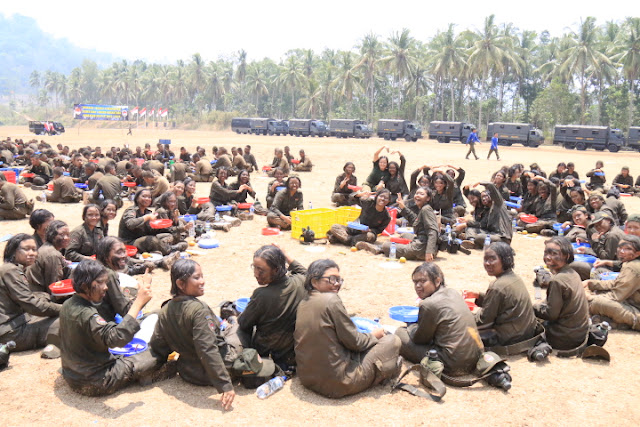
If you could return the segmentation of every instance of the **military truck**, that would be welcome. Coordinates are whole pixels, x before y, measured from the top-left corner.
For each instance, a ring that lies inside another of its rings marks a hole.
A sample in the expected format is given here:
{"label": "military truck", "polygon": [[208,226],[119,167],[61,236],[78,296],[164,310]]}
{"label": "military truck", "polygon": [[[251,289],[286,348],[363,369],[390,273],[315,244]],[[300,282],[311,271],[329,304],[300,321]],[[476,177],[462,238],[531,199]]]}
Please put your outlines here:
{"label": "military truck", "polygon": [[403,138],[407,141],[416,141],[420,138],[422,138],[422,131],[419,126],[407,120],[401,120],[381,119],[378,121],[377,136],[385,139],[386,140],[395,140],[398,138]]}
{"label": "military truck", "polygon": [[310,136],[316,136],[320,137],[329,136],[329,132],[326,125],[323,121],[310,119],[290,119],[289,122],[289,134],[297,137],[301,136],[305,137]]}
{"label": "military truck", "polygon": [[640,151],[640,127],[634,126],[633,126],[629,128],[627,140],[627,146],[633,149]]}
{"label": "military truck", "polygon": [[466,142],[467,138],[471,131],[475,126],[469,123],[448,121],[431,121],[429,127],[429,138],[438,140],[441,143],[448,143],[451,141],[457,141]]}
{"label": "military truck", "polygon": [[330,136],[334,136],[338,138],[347,138],[351,137],[358,138],[370,138],[373,134],[373,130],[368,126],[366,122],[362,120],[344,119],[332,119],[329,126],[330,132]]}
{"label": "military truck", "polygon": [[288,133],[288,126],[286,122],[281,120],[277,120],[272,118],[252,118],[250,120],[251,128],[250,133],[258,135],[287,135]]}
{"label": "military truck", "polygon": [[50,121],[29,121],[29,131],[38,135],[58,135],[64,133],[65,129],[62,123],[58,122]]}
{"label": "military truck", "polygon": [[554,136],[553,143],[557,145],[562,145],[567,149],[585,150],[588,148],[593,148],[602,152],[605,148],[612,152],[618,152],[625,144],[624,135],[620,129],[613,129],[607,126],[562,125],[556,125],[554,131]]}
{"label": "military truck", "polygon": [[251,133],[251,118],[232,118],[231,127],[233,132],[240,134],[244,134]]}
{"label": "military truck", "polygon": [[510,146],[515,143],[520,143],[526,147],[537,147],[544,143],[544,136],[542,131],[529,124],[521,123],[511,123],[497,122],[495,123],[489,123],[488,127],[486,140],[490,142],[495,132],[498,133],[498,141],[499,145],[503,145]]}

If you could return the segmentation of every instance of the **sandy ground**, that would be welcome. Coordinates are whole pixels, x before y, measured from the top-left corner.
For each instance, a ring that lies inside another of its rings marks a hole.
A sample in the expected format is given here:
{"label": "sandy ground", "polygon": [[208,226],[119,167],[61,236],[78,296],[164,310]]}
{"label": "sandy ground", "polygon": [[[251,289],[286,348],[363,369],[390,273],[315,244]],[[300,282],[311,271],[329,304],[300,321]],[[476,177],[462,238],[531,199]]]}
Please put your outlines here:
{"label": "sandy ground", "polygon": [[[556,425],[560,424],[633,425],[640,414],[637,402],[640,397],[638,365],[640,337],[637,333],[614,331],[606,345],[613,358],[610,364],[552,357],[544,364],[531,364],[523,357],[510,357],[514,387],[507,393],[479,384],[467,389],[450,388],[443,402],[437,403],[379,387],[349,398],[331,401],[305,389],[295,378],[282,391],[262,402],[250,391],[238,386],[233,411],[223,412],[214,389],[193,386],[177,378],[144,387],[134,386],[106,398],[86,398],[71,392],[58,372],[60,362],[40,359],[38,350],[12,355],[10,369],[0,372],[0,401],[4,424],[15,425],[42,423],[77,425],[127,425],[210,424],[217,423],[281,425],[317,424],[361,425],[365,424],[408,425],[445,423],[456,424]],[[207,290],[203,300],[213,306],[222,300],[250,296],[256,284],[249,267],[252,253],[260,246],[276,241],[305,265],[321,257],[333,258],[340,265],[345,282],[340,294],[350,314],[380,319],[382,323],[400,325],[387,316],[389,306],[414,303],[415,297],[409,274],[418,263],[409,261],[399,269],[383,268],[383,259],[363,252],[352,253],[344,246],[321,247],[322,253],[310,253],[287,233],[276,237],[261,236],[260,230],[267,223],[263,216],[227,233],[217,233],[222,246],[199,257],[207,279]],[[355,161],[360,183],[370,172],[372,153],[386,141],[375,138],[368,141],[239,135],[223,132],[134,130],[134,136],[125,137],[126,130],[69,129],[65,135],[46,138],[54,145],[59,142],[74,147],[85,145],[108,147],[128,143],[133,147],[164,138],[172,139],[174,150],[185,145],[192,153],[197,145],[240,146],[251,144],[260,165],[271,162],[274,147],[289,145],[295,155],[303,147],[315,165],[313,172],[301,174],[306,207],[310,199],[315,207],[331,207],[330,195],[334,180],[347,160]],[[537,162],[548,172],[560,161],[573,161],[582,176],[601,158],[610,183],[623,165],[630,165],[633,176],[639,172],[638,153],[578,152],[555,147],[500,147],[502,161],[464,160],[466,147],[458,143],[440,144],[434,141],[422,140],[416,143],[389,141],[391,148],[400,150],[408,159],[406,177],[419,165],[455,164],[467,170],[466,185],[483,180],[504,164]],[[480,251],[474,251],[470,256],[442,254],[436,260],[445,273],[447,285],[455,289],[485,289],[491,280],[484,271]],[[543,239],[516,235],[512,244],[517,253],[515,270],[528,285],[533,279],[533,268],[542,263]],[[153,310],[169,297],[169,273],[160,271],[153,274],[154,299],[148,305]],[[49,204],[45,206],[73,227],[80,224],[80,205]],[[27,220],[0,222],[0,234],[31,231]],[[268,178],[254,173],[251,180],[263,204]],[[31,138],[24,127],[0,127],[1,136]],[[629,198],[625,200],[629,212],[640,212],[640,199]],[[486,155],[490,144],[484,143],[476,147],[481,157]],[[208,195],[208,184],[198,184],[198,195]],[[117,230],[118,217],[111,228]],[[415,375],[410,381],[417,384]]]}

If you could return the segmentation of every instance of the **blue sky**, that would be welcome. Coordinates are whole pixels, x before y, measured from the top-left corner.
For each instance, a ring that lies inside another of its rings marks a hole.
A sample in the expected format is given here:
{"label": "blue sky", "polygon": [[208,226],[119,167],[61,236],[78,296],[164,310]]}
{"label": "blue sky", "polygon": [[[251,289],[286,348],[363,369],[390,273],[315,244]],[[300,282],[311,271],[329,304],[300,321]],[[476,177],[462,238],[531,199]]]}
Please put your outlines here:
{"label": "blue sky", "polygon": [[454,22],[458,31],[466,29],[481,29],[486,16],[496,14],[496,24],[513,23],[517,28],[537,31],[548,30],[553,36],[577,29],[580,21],[588,16],[595,16],[599,25],[611,20],[621,22],[628,16],[640,16],[640,2],[614,0],[604,1],[587,0],[575,2],[540,0],[534,2],[461,0],[451,1],[405,1],[401,2],[370,0],[308,2],[288,0],[258,1],[164,1],[89,2],[61,0],[55,2],[39,0],[7,1],[0,3],[0,12],[7,16],[17,13],[34,18],[44,31],[60,38],[66,38],[78,46],[110,53],[123,58],[167,62],[188,58],[198,51],[206,61],[234,56],[239,49],[247,51],[249,60],[261,59],[266,56],[278,61],[288,49],[310,48],[319,53],[325,48],[351,49],[367,34],[372,32],[385,39],[394,32],[408,27],[415,38],[425,41]]}

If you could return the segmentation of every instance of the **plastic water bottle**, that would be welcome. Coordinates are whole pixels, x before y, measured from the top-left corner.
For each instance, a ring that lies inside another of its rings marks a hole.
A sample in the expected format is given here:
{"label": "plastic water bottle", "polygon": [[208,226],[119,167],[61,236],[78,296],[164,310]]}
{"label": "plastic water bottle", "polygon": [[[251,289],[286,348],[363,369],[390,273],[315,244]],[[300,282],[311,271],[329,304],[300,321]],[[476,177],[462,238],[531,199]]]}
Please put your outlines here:
{"label": "plastic water bottle", "polygon": [[561,226],[560,229],[558,231],[558,236],[562,237],[563,235],[564,237],[564,230]]}
{"label": "plastic water bottle", "polygon": [[[205,223],[205,228],[204,226],[205,233],[211,230],[211,225],[209,221],[207,220]],[[217,214],[216,215],[217,217]]]}
{"label": "plastic water bottle", "polygon": [[252,214],[253,215],[255,211],[254,205],[252,204],[249,209],[250,214]]}
{"label": "plastic water bottle", "polygon": [[396,243],[394,242],[392,242],[390,247],[389,256],[390,259],[395,260],[396,258]]}
{"label": "plastic water bottle", "polygon": [[518,219],[514,218],[513,217],[512,224],[513,229],[515,229],[517,226],[517,220]]}
{"label": "plastic water bottle", "polygon": [[189,228],[188,235],[191,238],[195,238],[195,222],[192,227]]}
{"label": "plastic water bottle", "polygon": [[46,191],[43,191],[41,196],[42,198],[42,202],[45,203],[47,202],[47,196]]}
{"label": "plastic water bottle", "polygon": [[488,248],[491,243],[491,239],[490,234],[487,234],[484,241],[484,248]]}
{"label": "plastic water bottle", "polygon": [[312,203],[313,202],[309,201],[309,203],[308,207],[309,205],[308,209],[313,209]]}
{"label": "plastic water bottle", "polygon": [[220,216],[218,212],[216,211],[214,218],[215,222],[219,222],[220,220]]}
{"label": "plastic water bottle", "polygon": [[261,399],[265,399],[284,387],[284,383],[289,378],[285,376],[276,376],[267,382],[263,384],[257,388],[256,393],[257,397]]}
{"label": "plastic water bottle", "polygon": [[452,230],[451,226],[448,222],[445,228],[445,233],[447,237],[448,242],[451,243],[452,239],[452,234],[451,236]]}

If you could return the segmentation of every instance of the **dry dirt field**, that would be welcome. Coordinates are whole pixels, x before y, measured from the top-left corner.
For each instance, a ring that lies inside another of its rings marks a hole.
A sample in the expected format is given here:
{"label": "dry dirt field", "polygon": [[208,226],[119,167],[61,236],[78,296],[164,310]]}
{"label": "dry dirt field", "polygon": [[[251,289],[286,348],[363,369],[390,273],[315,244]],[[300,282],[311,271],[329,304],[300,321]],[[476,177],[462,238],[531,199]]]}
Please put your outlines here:
{"label": "dry dirt field", "polygon": [[[544,364],[532,364],[523,357],[510,357],[514,387],[507,393],[480,384],[464,389],[450,388],[441,404],[379,387],[349,398],[330,400],[305,389],[296,378],[288,382],[284,389],[263,402],[256,398],[254,392],[238,386],[233,411],[223,412],[214,389],[192,386],[178,377],[146,387],[132,386],[112,396],[101,398],[88,398],[72,393],[58,372],[60,362],[40,359],[38,350],[12,355],[10,369],[0,372],[0,404],[4,425],[181,425],[185,424],[292,425],[308,424],[363,425],[477,424],[486,425],[636,425],[639,415],[640,383],[640,334],[616,331],[610,335],[607,347],[612,357],[610,364],[552,357]],[[222,300],[250,296],[256,284],[249,267],[253,251],[262,245],[276,241],[305,265],[320,257],[333,258],[340,265],[345,282],[340,295],[350,313],[369,318],[379,317],[382,323],[400,325],[387,316],[389,306],[412,303],[416,300],[409,274],[418,263],[409,261],[399,269],[381,268],[382,259],[363,252],[350,253],[346,247],[327,246],[322,253],[310,253],[287,233],[276,237],[261,236],[260,230],[267,223],[263,216],[228,232],[218,232],[221,247],[197,258],[204,268],[207,284],[204,300],[212,306]],[[314,207],[329,207],[332,186],[345,161],[354,160],[360,183],[370,172],[372,155],[385,141],[375,138],[368,140],[350,140],[237,135],[230,132],[133,130],[133,136],[125,137],[126,129],[119,130],[70,128],[65,135],[45,138],[54,145],[59,142],[72,147],[101,145],[105,149],[113,145],[155,143],[161,138],[171,139],[175,150],[184,145],[192,152],[197,145],[225,147],[251,145],[260,165],[270,163],[274,147],[289,145],[296,156],[299,149],[303,147],[315,165],[313,172],[301,174],[305,205],[311,200]],[[490,144],[476,145],[482,160],[464,160],[466,147],[459,143],[441,144],[427,139],[414,143],[387,141],[392,149],[400,150],[408,160],[406,177],[419,165],[454,164],[467,170],[466,185],[483,180],[504,164],[537,162],[549,173],[559,161],[573,161],[582,176],[601,158],[604,162],[609,183],[624,165],[630,166],[632,175],[640,173],[639,153],[578,152],[556,147],[500,147],[502,161],[484,160]],[[485,289],[490,281],[482,266],[481,251],[474,251],[470,256],[442,254],[436,260],[445,273],[447,285],[455,289]],[[533,281],[533,268],[542,263],[543,239],[516,235],[512,244],[517,254],[515,270],[528,285]],[[168,272],[153,273],[153,298],[148,307],[155,310],[170,295]],[[49,204],[45,206],[74,227],[80,223],[80,205]],[[31,231],[27,220],[0,222],[0,235]],[[0,127],[0,136],[31,138],[25,127]],[[254,173],[251,180],[263,204],[268,178]],[[628,212],[640,212],[640,198],[626,198]],[[198,195],[208,195],[208,184],[198,184]],[[27,195],[36,196],[32,190],[26,189]],[[119,216],[111,228],[116,231]],[[417,384],[415,375],[410,381]]]}

